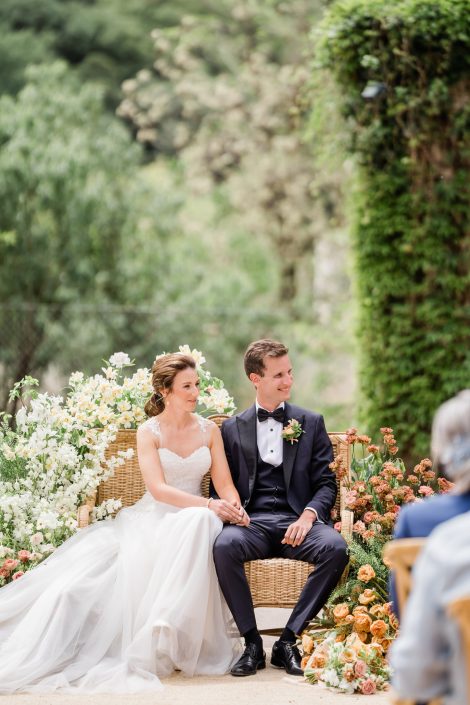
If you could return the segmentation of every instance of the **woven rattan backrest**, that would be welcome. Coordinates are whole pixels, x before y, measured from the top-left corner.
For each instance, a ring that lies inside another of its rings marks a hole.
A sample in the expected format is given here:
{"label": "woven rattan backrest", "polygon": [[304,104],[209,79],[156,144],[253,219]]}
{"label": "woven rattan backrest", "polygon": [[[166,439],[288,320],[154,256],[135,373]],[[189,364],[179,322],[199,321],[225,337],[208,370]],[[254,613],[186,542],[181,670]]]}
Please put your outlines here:
{"label": "woven rattan backrest", "polygon": [[[97,495],[97,505],[110,498],[121,499],[122,506],[131,506],[142,497],[145,491],[145,487],[139,467],[136,448],[136,430],[120,430],[115,441],[107,448],[106,458],[117,455],[119,451],[125,451],[131,447],[134,451],[134,455],[130,460],[126,460],[124,465],[117,467],[113,476],[100,484]],[[335,458],[340,456],[343,462],[343,467],[349,471],[350,457],[350,447],[346,442],[346,434],[338,433],[330,433],[329,436],[332,443]],[[210,478],[208,473],[203,479],[201,488],[204,496],[208,496]],[[223,414],[210,416],[219,426],[228,416]],[[339,505],[340,499],[339,482],[338,479],[338,491],[336,506],[339,515]]]}

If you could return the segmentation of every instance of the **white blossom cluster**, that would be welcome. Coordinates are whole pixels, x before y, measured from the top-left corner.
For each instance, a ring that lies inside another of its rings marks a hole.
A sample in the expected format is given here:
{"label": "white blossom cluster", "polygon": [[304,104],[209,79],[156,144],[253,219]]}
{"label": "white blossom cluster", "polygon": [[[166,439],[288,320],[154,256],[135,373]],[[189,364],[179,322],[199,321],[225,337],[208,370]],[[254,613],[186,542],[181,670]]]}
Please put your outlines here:
{"label": "white blossom cluster", "polygon": [[196,364],[200,382],[200,393],[198,403],[206,409],[208,414],[210,412],[233,414],[236,408],[233,399],[225,388],[223,382],[219,379],[211,375],[209,371],[204,369],[203,366],[206,360],[202,353],[195,349],[191,350],[188,345],[179,346],[179,351],[194,358]]}
{"label": "white blossom cluster", "polygon": [[[135,429],[146,418],[143,409],[152,392],[150,370],[143,368],[126,377],[123,369],[133,364],[126,353],[114,353],[102,369],[102,373],[89,377],[78,371],[70,375],[68,392],[64,398],[45,393],[36,395],[27,407],[21,407],[16,416],[16,432],[0,431],[0,586],[9,579],[12,572],[3,567],[13,554],[28,554],[25,570],[41,560],[77,530],[77,510],[88,497],[94,496],[99,484],[114,473],[116,467],[125,463],[135,452],[130,448],[110,458],[105,458],[105,451],[120,429]],[[201,379],[200,405],[211,411],[233,413],[235,407],[222,382],[201,367],[206,360],[201,352],[180,346],[180,351],[193,356]],[[92,521],[104,520],[120,508],[120,501],[110,499],[95,507],[91,515]],[[9,465],[22,468],[19,472],[2,475],[1,469]]]}

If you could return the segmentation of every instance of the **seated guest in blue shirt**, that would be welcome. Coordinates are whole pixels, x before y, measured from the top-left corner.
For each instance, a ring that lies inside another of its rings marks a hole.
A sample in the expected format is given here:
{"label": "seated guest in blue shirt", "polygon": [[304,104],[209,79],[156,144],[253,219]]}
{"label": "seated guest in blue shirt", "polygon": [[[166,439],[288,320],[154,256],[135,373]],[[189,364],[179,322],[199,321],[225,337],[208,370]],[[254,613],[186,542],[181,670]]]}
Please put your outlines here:
{"label": "seated guest in blue shirt", "polygon": [[[455,488],[449,494],[435,495],[420,502],[404,506],[399,513],[394,535],[395,539],[426,537],[440,524],[470,510],[470,477],[465,464],[450,462],[460,444],[470,442],[470,389],[466,389],[440,406],[434,417],[432,432],[432,452],[434,460],[448,479],[455,483]],[[390,591],[394,610],[398,615],[398,609],[393,578],[392,576]]]}

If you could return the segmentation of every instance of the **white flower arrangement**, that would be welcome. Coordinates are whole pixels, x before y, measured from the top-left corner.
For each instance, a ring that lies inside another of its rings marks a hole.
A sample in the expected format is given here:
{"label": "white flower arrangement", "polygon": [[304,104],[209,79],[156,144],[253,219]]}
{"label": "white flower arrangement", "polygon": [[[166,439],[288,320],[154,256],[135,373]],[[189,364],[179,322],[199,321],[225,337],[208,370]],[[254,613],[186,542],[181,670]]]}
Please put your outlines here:
{"label": "white flower arrangement", "polygon": [[[28,392],[31,398],[29,406],[22,406],[16,416],[16,431],[9,430],[5,417],[0,427],[0,586],[22,575],[24,571],[39,562],[77,530],[76,510],[96,489],[101,481],[112,475],[116,467],[123,464],[134,450],[120,451],[117,456],[105,459],[106,448],[114,440],[119,429],[135,429],[145,420],[144,405],[152,393],[151,374],[145,367],[127,377],[125,371],[134,364],[126,353],[117,352],[106,361],[101,374],[87,377],[80,371],[70,374],[68,390],[64,397],[40,394],[31,388]],[[203,367],[205,360],[203,354],[184,345],[179,350],[194,357],[201,383],[200,408],[204,413],[233,413],[235,406],[221,380],[214,377]],[[92,521],[103,520],[115,513],[121,504],[115,500],[107,500],[93,510]],[[26,378],[14,387],[11,396],[20,396],[23,390],[37,386],[37,380]]]}

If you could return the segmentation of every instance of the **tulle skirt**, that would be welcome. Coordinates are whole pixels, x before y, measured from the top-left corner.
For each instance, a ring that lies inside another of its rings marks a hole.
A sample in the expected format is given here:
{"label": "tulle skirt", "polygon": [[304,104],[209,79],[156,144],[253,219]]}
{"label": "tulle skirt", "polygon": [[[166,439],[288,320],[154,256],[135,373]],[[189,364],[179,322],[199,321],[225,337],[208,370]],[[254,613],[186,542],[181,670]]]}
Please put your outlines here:
{"label": "tulle skirt", "polygon": [[36,568],[0,590],[0,693],[60,691],[64,692],[123,693],[155,691],[162,687],[159,678],[177,669],[188,675],[226,673],[240,652],[238,637],[218,584],[212,557],[212,546],[223,525],[212,511],[202,508],[179,509],[157,502],[147,493],[137,504],[120,512],[115,519],[98,523],[79,531]]}

